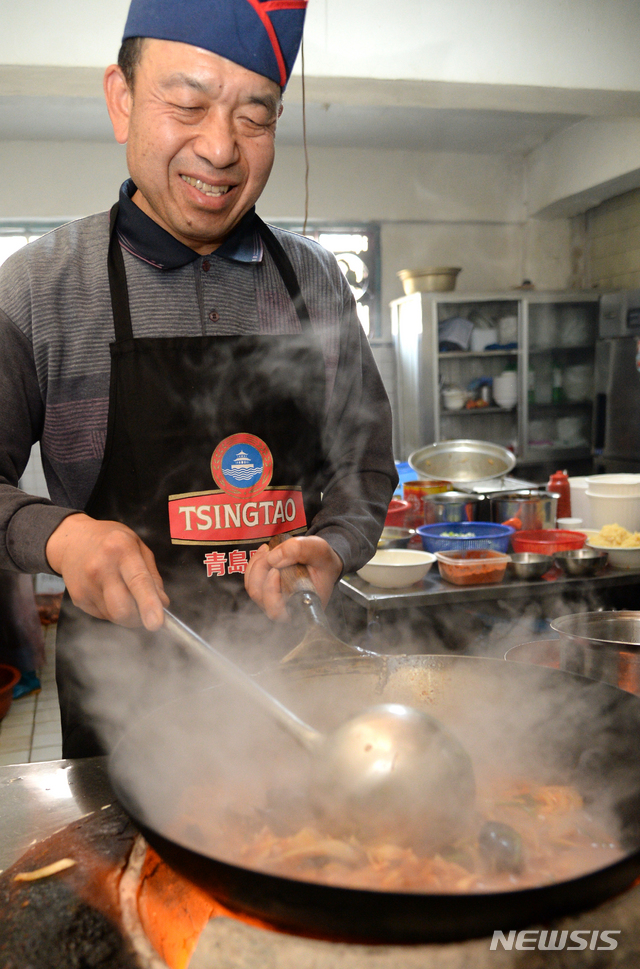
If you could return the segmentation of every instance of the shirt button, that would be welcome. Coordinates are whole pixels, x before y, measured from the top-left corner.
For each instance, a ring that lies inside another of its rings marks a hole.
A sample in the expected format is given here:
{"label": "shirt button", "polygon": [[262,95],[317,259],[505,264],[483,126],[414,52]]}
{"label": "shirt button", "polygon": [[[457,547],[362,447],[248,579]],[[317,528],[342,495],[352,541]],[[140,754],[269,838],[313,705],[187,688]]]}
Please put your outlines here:
{"label": "shirt button", "polygon": [[210,268],[210,263],[207,259],[202,262],[202,269],[204,272],[208,272]]}
{"label": "shirt button", "polygon": [[215,322],[219,321],[220,317],[218,312],[216,310],[212,310],[209,314],[209,319],[210,321],[215,323]]}

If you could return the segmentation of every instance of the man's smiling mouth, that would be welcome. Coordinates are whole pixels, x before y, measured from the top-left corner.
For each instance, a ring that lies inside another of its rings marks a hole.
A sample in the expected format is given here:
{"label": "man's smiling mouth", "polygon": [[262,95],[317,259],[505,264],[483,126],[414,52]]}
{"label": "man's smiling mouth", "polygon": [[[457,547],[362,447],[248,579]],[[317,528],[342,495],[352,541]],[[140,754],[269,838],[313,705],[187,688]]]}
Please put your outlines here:
{"label": "man's smiling mouth", "polygon": [[227,185],[223,186],[215,186],[189,176],[181,175],[180,177],[188,184],[194,187],[207,196],[216,197],[221,196],[227,193],[231,186]]}

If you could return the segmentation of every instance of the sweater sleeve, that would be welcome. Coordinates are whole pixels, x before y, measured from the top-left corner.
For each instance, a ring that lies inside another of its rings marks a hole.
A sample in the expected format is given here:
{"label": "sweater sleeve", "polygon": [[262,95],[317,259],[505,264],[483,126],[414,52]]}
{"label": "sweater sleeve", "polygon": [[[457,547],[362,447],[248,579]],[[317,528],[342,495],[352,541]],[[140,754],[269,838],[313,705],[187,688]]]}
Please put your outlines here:
{"label": "sweater sleeve", "polygon": [[308,533],[321,535],[343,560],[343,573],[356,570],[373,556],[384,523],[389,503],[398,481],[392,450],[392,418],[388,398],[366,337],[358,319],[355,302],[345,280],[345,292],[339,357],[333,389],[328,406],[324,430],[324,449],[327,456],[321,509],[312,521]]}
{"label": "sweater sleeve", "polygon": [[73,512],[69,509],[54,506],[48,499],[27,494],[17,486],[27,464],[33,443],[40,438],[44,417],[44,408],[38,383],[31,344],[27,337],[4,312],[0,309],[0,344],[2,351],[0,362],[0,569],[35,573],[52,571],[46,560],[45,549],[48,538],[63,519]]}

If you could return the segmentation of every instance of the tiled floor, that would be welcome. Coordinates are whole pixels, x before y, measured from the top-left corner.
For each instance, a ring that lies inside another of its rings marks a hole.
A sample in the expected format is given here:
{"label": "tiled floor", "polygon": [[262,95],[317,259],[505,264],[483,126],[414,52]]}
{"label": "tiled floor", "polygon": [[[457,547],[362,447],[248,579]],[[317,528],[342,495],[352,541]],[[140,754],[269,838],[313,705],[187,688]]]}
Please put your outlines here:
{"label": "tiled floor", "polygon": [[8,713],[0,723],[0,766],[53,760],[61,758],[61,731],[58,699],[55,678],[55,625],[45,626],[45,641],[46,663],[39,673],[42,689],[40,693],[27,696],[12,702]]}

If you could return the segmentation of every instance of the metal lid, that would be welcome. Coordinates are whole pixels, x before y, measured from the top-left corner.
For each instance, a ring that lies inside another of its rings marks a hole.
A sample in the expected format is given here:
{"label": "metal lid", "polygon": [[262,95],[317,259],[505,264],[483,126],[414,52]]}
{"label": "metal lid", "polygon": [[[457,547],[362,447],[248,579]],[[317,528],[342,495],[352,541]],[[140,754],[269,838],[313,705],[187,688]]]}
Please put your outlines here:
{"label": "metal lid", "polygon": [[473,482],[487,480],[506,475],[512,470],[516,462],[515,455],[505,447],[485,441],[462,439],[439,442],[419,449],[409,456],[409,466],[423,478],[443,478],[453,482]]}

